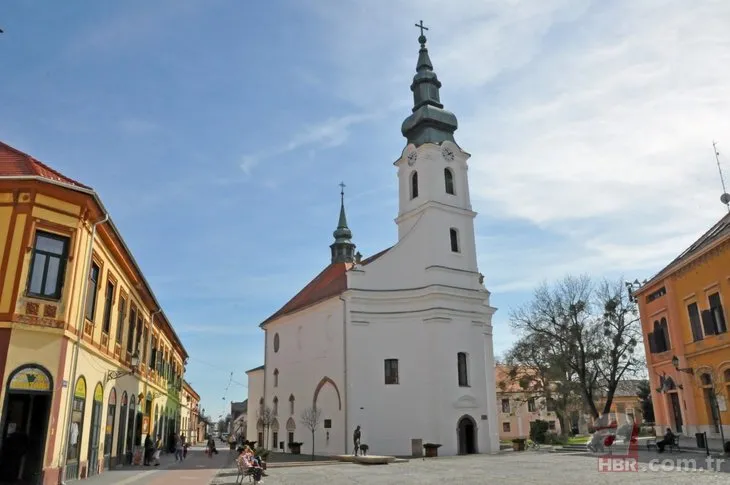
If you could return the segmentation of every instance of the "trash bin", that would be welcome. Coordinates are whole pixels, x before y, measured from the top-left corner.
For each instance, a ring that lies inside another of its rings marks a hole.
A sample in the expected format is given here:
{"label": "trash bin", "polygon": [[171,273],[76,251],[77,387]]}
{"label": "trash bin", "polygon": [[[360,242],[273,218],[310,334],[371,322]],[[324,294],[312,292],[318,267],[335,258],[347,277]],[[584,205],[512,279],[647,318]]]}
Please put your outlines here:
{"label": "trash bin", "polygon": [[705,433],[695,433],[697,446],[700,449],[705,449],[706,447]]}

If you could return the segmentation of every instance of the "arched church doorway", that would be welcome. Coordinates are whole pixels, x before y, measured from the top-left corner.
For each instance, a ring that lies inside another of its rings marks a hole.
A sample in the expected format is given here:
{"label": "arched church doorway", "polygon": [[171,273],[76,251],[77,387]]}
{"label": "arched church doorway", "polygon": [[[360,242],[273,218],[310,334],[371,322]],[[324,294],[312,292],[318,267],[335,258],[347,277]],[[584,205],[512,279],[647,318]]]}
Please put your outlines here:
{"label": "arched church doorway", "polygon": [[2,432],[0,444],[0,483],[37,483],[42,473],[47,432],[53,392],[53,382],[50,373],[39,365],[32,364],[20,367],[11,374],[8,381],[2,415]]}
{"label": "arched church doorway", "polygon": [[459,420],[457,426],[458,455],[473,454],[478,453],[476,434],[476,423],[472,417],[468,415],[464,415]]}

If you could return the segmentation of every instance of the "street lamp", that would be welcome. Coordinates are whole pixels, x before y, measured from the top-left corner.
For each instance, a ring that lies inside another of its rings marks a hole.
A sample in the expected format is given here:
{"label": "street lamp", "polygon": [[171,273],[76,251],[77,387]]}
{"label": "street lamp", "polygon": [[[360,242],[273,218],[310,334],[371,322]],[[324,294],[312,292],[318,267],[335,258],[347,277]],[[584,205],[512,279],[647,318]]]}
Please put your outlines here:
{"label": "street lamp", "polygon": [[[634,292],[639,289],[641,288],[642,284],[638,279],[636,279],[632,282],[628,282],[628,281],[624,283],[627,289],[629,296],[629,298],[631,302],[635,302],[636,300],[634,296]],[[647,283],[645,279],[644,284]]]}
{"label": "street lamp", "polygon": [[104,379],[104,385],[111,380],[115,380],[124,376],[131,375],[135,374],[138,368],[139,364],[139,355],[136,350],[130,358],[130,364],[131,370],[128,371],[124,370],[118,370],[116,371],[112,370],[108,371]]}
{"label": "street lamp", "polygon": [[686,368],[680,368],[679,365],[679,358],[675,355],[674,354],[671,361],[676,371],[683,372],[692,375],[694,375],[694,369],[690,367]]}

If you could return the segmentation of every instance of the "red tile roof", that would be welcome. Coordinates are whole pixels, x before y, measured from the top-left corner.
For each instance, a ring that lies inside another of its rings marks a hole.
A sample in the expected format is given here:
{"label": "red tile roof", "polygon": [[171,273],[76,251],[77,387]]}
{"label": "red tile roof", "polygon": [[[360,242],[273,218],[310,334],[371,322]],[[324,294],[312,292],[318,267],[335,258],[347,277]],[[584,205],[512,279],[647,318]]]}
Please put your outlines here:
{"label": "red tile roof", "polygon": [[[290,314],[327,299],[342,294],[347,288],[347,280],[346,273],[353,265],[350,263],[332,263],[321,272],[279,310],[265,320],[261,325],[262,326],[283,316]],[[361,261],[361,265],[366,265],[374,261],[387,252],[391,248],[387,248],[366,259]]]}
{"label": "red tile roof", "polygon": [[27,154],[20,151],[4,143],[0,142],[0,177],[11,177],[36,176],[86,189],[91,188],[63,175]]}

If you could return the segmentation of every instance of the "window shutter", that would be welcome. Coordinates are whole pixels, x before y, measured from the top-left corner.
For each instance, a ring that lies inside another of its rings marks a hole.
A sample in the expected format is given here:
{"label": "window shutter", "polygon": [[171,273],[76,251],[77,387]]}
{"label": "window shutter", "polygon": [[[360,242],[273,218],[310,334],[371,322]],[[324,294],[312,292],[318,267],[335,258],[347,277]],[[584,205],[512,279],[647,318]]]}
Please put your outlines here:
{"label": "window shutter", "polygon": [[649,343],[650,353],[657,353],[656,344],[656,343],[653,332],[650,332],[647,337]]}
{"label": "window shutter", "polygon": [[711,310],[702,310],[702,320],[704,331],[706,336],[709,335],[715,335],[716,333],[714,319]]}

